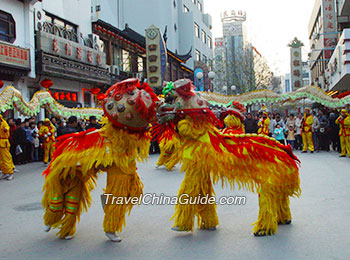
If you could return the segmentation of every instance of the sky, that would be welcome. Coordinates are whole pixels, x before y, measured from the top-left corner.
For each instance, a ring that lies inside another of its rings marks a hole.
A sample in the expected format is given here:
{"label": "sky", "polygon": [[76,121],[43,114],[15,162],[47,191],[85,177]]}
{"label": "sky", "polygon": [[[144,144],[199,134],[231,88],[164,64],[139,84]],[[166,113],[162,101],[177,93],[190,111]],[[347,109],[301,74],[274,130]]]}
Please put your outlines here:
{"label": "sky", "polygon": [[296,37],[304,43],[303,52],[303,60],[307,61],[307,54],[310,50],[308,36],[308,26],[315,0],[204,0],[204,11],[212,16],[213,30],[212,28],[213,38],[222,37],[222,25],[220,15],[223,11],[240,10],[246,11],[247,15],[246,27],[247,33],[247,38],[260,53],[266,58],[269,65],[275,75],[283,75],[290,72],[290,51],[287,44]]}

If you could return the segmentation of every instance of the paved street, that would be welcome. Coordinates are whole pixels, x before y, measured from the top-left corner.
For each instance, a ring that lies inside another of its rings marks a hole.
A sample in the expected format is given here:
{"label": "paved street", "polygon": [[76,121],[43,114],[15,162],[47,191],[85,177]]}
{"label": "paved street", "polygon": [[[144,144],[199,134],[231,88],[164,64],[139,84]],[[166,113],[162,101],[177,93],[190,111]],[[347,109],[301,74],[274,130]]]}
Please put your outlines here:
{"label": "paved street", "polygon": [[[19,171],[13,181],[0,181],[0,259],[203,259],[349,259],[350,229],[349,223],[350,209],[350,179],[350,158],[339,158],[337,153],[302,154],[296,152],[302,162],[301,177],[302,195],[300,199],[291,199],[291,207],[293,218],[292,225],[279,227],[277,236],[256,238],[252,234],[252,223],[257,220],[258,206],[257,195],[238,189],[232,192],[229,188],[222,189],[220,184],[216,186],[217,196],[230,195],[247,196],[246,206],[218,206],[220,225],[216,231],[202,231],[197,229],[192,233],[177,233],[170,230],[173,223],[169,221],[174,211],[173,206],[160,206],[142,205],[134,208],[127,220],[127,226],[121,234],[123,240],[120,244],[107,241],[102,228],[103,214],[99,197],[105,184],[105,175],[101,174],[97,187],[92,193],[94,201],[88,213],[84,213],[77,227],[77,235],[72,241],[57,240],[54,230],[44,234],[42,219],[43,211],[40,204],[42,195],[41,191],[44,180],[41,174],[45,167],[42,163],[34,163],[18,167]],[[144,192],[171,195],[175,195],[183,178],[178,166],[173,172],[154,168],[157,158],[155,154],[144,164],[139,164],[139,173],[144,184]]]}

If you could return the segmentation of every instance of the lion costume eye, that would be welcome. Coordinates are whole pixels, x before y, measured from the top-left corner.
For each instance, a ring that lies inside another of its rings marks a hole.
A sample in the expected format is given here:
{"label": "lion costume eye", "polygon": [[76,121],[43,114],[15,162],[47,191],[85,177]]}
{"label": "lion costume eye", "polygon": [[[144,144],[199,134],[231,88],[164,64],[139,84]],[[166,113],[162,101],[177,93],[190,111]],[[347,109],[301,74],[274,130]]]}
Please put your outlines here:
{"label": "lion costume eye", "polygon": [[124,104],[118,104],[117,108],[118,112],[124,112],[125,111],[125,107]]}
{"label": "lion costume eye", "polygon": [[112,103],[111,101],[107,106],[108,110],[109,110],[113,109],[114,105],[113,101]]}

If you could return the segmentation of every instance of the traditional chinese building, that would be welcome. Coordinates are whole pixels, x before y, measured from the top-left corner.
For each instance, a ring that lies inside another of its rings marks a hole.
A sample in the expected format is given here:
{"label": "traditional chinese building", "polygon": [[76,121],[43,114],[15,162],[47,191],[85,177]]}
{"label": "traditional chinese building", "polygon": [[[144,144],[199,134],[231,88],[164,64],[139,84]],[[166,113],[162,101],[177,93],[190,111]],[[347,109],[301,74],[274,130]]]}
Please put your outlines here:
{"label": "traditional chinese building", "polygon": [[[142,80],[147,78],[146,57],[146,42],[145,37],[135,31],[126,24],[123,30],[119,29],[112,25],[101,20],[97,20],[92,24],[93,32],[99,38],[103,44],[106,57],[106,63],[109,70],[112,75],[113,81],[118,81],[130,77],[136,77]],[[167,49],[168,61],[166,81],[173,81],[185,77],[193,79],[193,71],[184,65],[191,57],[191,49],[186,55],[180,55]]]}
{"label": "traditional chinese building", "polygon": [[[53,85],[50,90],[54,98],[60,103],[68,107],[89,107],[95,105],[94,96],[90,93],[90,89],[96,87],[103,89],[107,88],[111,83],[111,77],[106,65],[106,56],[100,43],[99,39],[94,38],[92,34],[91,20],[85,18],[90,15],[91,7],[90,2],[73,0],[69,4],[69,8],[63,4],[65,1],[60,4],[50,1],[46,1],[36,4],[34,17],[35,43],[35,61],[37,78],[37,82],[41,82],[43,79],[47,78],[53,81]],[[80,11],[78,16],[76,10]]]}
{"label": "traditional chinese building", "polygon": [[[34,54],[34,30],[30,30],[33,25],[33,12],[31,11],[36,1],[24,1],[2,0],[0,7],[0,79],[4,87],[0,88],[0,93],[7,85],[12,85],[21,91],[25,100],[29,100],[29,95],[27,86],[28,82],[35,77]],[[8,111],[6,116],[10,116],[13,117],[15,111]]]}

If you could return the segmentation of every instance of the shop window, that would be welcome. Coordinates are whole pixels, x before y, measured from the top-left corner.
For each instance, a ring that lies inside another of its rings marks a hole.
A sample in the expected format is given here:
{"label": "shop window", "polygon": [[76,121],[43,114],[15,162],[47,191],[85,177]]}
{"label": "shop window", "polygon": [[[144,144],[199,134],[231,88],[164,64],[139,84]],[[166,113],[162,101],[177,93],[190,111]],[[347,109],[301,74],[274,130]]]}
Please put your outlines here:
{"label": "shop window", "polygon": [[0,40],[7,42],[12,43],[15,41],[16,37],[15,22],[11,14],[1,11],[0,12]]}
{"label": "shop window", "polygon": [[202,3],[198,1],[197,4],[197,6],[200,12],[201,11],[202,13]]}
{"label": "shop window", "polygon": [[84,94],[84,107],[91,107],[91,93],[88,92],[90,91],[85,91]]}
{"label": "shop window", "polygon": [[126,72],[130,72],[130,59],[131,57],[128,51],[122,50],[122,71]]}
{"label": "shop window", "polygon": [[194,23],[195,36],[198,38],[200,38],[200,29],[198,24],[196,23]]}
{"label": "shop window", "polygon": [[138,57],[137,61],[138,59],[138,71],[139,73],[144,72],[143,62],[143,58],[142,57]]}
{"label": "shop window", "polygon": [[201,39],[204,44],[206,44],[207,40],[206,34],[204,30],[202,30],[201,33]]}
{"label": "shop window", "polygon": [[196,61],[200,61],[201,59],[201,55],[200,51],[196,50],[195,53],[195,57]]}
{"label": "shop window", "polygon": [[183,7],[183,11],[184,13],[188,13],[190,11],[188,7],[185,5]]}

